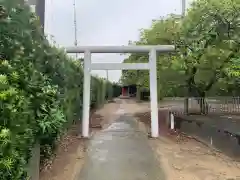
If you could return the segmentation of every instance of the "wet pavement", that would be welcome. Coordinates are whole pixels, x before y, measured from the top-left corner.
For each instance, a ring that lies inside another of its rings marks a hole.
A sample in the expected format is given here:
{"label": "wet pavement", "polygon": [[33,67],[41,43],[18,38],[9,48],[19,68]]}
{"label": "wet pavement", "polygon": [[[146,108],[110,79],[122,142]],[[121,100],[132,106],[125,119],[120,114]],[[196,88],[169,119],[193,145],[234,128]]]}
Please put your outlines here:
{"label": "wet pavement", "polygon": [[148,143],[147,135],[138,130],[138,125],[136,121],[130,116],[125,115],[121,115],[119,119],[118,119],[107,128],[94,135],[90,141],[88,148],[87,156],[85,162],[77,180],[164,180],[165,178],[164,174],[160,167],[159,163],[155,157],[154,153]]}

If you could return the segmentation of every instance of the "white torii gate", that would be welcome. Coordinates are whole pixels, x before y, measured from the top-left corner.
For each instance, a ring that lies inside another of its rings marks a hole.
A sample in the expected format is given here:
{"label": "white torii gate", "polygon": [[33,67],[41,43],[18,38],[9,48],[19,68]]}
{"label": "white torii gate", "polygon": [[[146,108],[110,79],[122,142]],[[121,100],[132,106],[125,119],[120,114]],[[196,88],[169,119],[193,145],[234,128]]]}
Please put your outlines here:
{"label": "white torii gate", "polygon": [[[157,45],[155,46],[86,46],[70,47],[66,48],[66,53],[84,53],[84,86],[83,99],[82,134],[83,137],[89,137],[89,121],[90,99],[90,90],[91,70],[121,70],[125,69],[140,70],[150,70],[150,94],[151,104],[150,102],[151,108],[151,137],[159,137],[158,113],[157,90],[157,66],[156,62],[157,58],[157,52],[162,53],[173,52],[176,48],[172,45]],[[91,53],[149,53],[149,63],[91,63]]]}

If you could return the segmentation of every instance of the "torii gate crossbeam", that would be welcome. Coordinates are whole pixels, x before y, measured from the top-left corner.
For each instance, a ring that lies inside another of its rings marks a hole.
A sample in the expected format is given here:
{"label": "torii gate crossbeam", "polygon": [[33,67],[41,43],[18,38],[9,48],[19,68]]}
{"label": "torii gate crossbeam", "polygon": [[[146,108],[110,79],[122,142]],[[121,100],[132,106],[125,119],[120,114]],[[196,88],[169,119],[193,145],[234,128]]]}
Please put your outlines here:
{"label": "torii gate crossbeam", "polygon": [[[159,137],[158,113],[157,90],[157,66],[156,62],[157,58],[157,53],[162,53],[173,52],[176,48],[172,45],[163,45],[149,46],[144,46],[88,46],[70,47],[66,48],[66,53],[84,53],[84,86],[83,101],[82,134],[83,137],[89,137],[89,122],[90,100],[90,90],[91,70],[108,70],[131,69],[145,69],[150,71],[150,82],[151,116],[151,137]],[[91,63],[91,53],[149,53],[149,62],[147,63]]]}

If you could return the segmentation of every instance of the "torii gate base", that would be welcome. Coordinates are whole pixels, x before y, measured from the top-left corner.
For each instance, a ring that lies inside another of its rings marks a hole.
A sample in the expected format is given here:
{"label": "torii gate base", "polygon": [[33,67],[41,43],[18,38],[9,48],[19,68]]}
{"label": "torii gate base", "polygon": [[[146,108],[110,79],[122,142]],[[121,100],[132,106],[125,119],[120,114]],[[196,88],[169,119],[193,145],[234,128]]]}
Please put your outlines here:
{"label": "torii gate base", "polygon": [[[90,90],[91,70],[115,70],[130,69],[134,70],[141,69],[150,70],[150,88],[151,110],[151,137],[159,137],[158,113],[157,90],[157,71],[156,66],[157,52],[162,53],[171,52],[175,50],[175,47],[171,45],[158,45],[156,46],[88,46],[72,47],[66,48],[66,53],[84,53],[84,87],[83,100],[82,135],[84,137],[89,137],[89,121],[90,99]],[[149,53],[149,63],[91,63],[91,53]]]}

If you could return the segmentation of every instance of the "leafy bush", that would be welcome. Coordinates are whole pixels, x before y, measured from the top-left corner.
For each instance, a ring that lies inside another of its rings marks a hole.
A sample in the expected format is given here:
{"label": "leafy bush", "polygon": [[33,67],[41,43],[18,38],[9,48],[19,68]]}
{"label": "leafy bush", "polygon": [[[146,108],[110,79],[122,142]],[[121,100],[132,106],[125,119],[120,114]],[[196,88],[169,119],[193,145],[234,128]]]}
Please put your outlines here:
{"label": "leafy bush", "polygon": [[[26,166],[30,157],[30,152],[33,146],[36,142],[40,142],[41,148],[41,160],[50,156],[56,145],[56,141],[64,130],[69,127],[73,120],[78,119],[81,115],[83,91],[83,71],[79,62],[71,59],[61,50],[50,45],[41,31],[38,21],[34,14],[30,12],[29,7],[21,3],[21,0],[2,0],[0,3],[0,96],[0,176],[2,180],[17,179],[26,179]],[[104,81],[93,76],[92,93],[91,103],[97,106],[104,103],[105,89],[105,81]]]}

